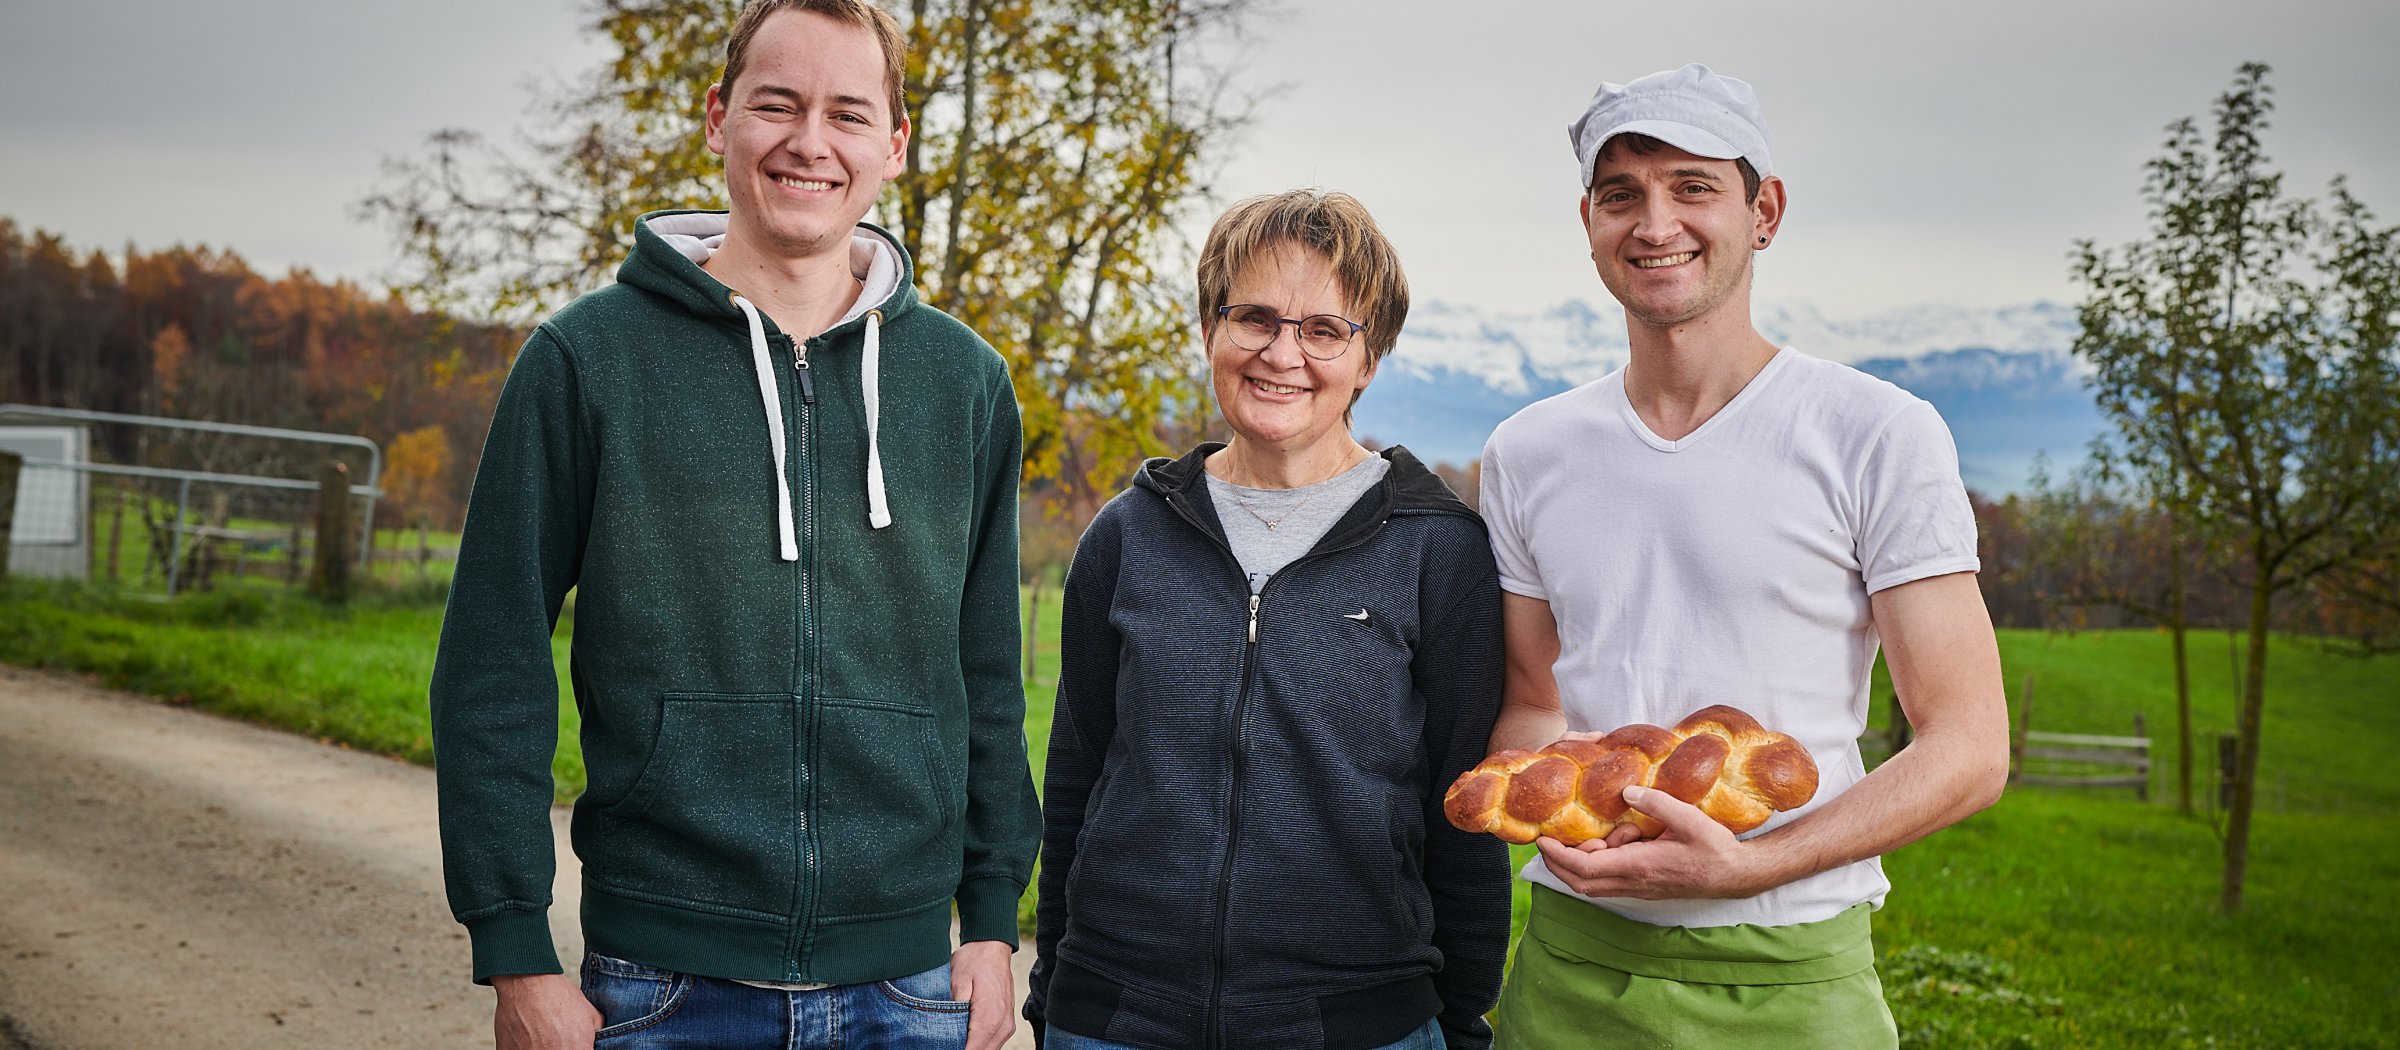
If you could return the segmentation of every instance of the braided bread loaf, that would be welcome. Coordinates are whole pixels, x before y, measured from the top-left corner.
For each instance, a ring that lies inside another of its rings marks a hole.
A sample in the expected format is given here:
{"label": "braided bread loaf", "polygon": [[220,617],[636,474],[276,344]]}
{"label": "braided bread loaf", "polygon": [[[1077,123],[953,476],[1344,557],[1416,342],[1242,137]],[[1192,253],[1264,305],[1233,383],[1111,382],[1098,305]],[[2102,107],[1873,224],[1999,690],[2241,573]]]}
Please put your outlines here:
{"label": "braided bread loaf", "polygon": [[1605,836],[1621,824],[1634,823],[1645,838],[1657,836],[1665,825],[1629,807],[1621,795],[1627,786],[1654,787],[1696,807],[1737,834],[1760,827],[1776,811],[1794,809],[1812,799],[1818,786],[1818,770],[1807,750],[1787,734],[1769,732],[1741,710],[1719,704],[1694,713],[1671,730],[1645,724],[1629,725],[1597,740],[1562,739],[1536,752],[1514,749],[1494,753],[1460,777],[1446,793],[1444,807],[1449,820],[1464,831],[1487,832],[1520,845],[1545,834],[1569,845]]}

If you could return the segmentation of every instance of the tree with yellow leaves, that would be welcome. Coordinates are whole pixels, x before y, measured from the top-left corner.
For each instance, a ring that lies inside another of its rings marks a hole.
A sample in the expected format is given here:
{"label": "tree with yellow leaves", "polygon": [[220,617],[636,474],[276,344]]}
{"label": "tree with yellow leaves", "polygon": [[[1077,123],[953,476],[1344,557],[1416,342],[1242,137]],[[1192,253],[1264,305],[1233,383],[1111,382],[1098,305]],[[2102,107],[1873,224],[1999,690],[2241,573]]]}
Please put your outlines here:
{"label": "tree with yellow leaves", "polygon": [[[912,120],[908,172],[886,189],[879,215],[915,251],[924,298],[979,331],[1009,359],[1026,427],[1026,478],[1063,487],[1083,515],[1120,482],[1139,457],[1183,444],[1204,411],[1186,280],[1188,252],[1175,223],[1204,192],[1203,173],[1241,121],[1224,69],[1191,58],[1200,43],[1226,40],[1249,14],[1254,0],[910,0],[891,9],[910,39],[905,83]],[[386,181],[360,208],[395,229],[406,269],[398,286],[421,304],[487,317],[528,319],[604,282],[630,246],[632,220],[649,209],[723,206],[720,166],[699,135],[705,89],[716,80],[738,0],[602,0],[594,24],[617,53],[580,86],[538,100],[539,124],[568,130],[508,152],[458,130],[433,134],[422,156],[391,162]]]}
{"label": "tree with yellow leaves", "polygon": [[451,525],[456,519],[455,486],[448,477],[453,456],[443,427],[433,424],[408,431],[393,439],[386,452],[387,465],[381,484],[386,497],[401,509],[405,519],[421,525]]}

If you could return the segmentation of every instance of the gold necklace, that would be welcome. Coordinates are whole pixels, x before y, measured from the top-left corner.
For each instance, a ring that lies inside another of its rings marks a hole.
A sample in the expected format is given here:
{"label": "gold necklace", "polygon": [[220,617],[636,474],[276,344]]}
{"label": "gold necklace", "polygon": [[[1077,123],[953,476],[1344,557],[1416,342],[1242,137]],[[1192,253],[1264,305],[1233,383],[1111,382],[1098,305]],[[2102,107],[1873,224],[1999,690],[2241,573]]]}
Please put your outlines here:
{"label": "gold necklace", "polygon": [[1263,524],[1269,532],[1277,531],[1281,521],[1288,519],[1311,501],[1325,486],[1327,482],[1320,482],[1303,498],[1275,519],[1269,519],[1259,512],[1242,493],[1240,486],[1234,486],[1234,494],[1239,505],[1247,512]]}
{"label": "gold necklace", "polygon": [[1327,487],[1331,481],[1357,466],[1366,457],[1361,457],[1342,466],[1326,478],[1312,485],[1307,495],[1274,519],[1269,519],[1258,511],[1243,494],[1244,487],[1226,478],[1226,483],[1232,490],[1239,505],[1271,532],[1276,531],[1282,521],[1287,520],[1310,502]]}

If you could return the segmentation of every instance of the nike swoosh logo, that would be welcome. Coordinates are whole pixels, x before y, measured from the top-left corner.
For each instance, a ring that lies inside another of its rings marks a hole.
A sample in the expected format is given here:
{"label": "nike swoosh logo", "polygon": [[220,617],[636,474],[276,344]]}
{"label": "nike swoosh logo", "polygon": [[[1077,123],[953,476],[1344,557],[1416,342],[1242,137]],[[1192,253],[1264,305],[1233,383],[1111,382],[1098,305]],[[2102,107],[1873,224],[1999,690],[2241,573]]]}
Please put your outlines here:
{"label": "nike swoosh logo", "polygon": [[1368,611],[1363,608],[1356,614],[1344,614],[1343,618],[1353,620],[1364,623],[1370,619],[1370,615]]}

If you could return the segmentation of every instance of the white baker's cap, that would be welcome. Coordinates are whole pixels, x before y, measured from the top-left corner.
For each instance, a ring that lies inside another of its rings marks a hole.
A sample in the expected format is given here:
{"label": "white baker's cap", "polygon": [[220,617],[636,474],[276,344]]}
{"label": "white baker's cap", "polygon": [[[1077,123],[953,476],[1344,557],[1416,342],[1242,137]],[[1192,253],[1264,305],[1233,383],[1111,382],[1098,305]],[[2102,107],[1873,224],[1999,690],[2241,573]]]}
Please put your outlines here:
{"label": "white baker's cap", "polygon": [[1632,132],[1655,138],[1697,156],[1718,159],[1745,158],[1761,177],[1772,174],[1767,135],[1753,88],[1742,80],[1719,75],[1697,62],[1675,70],[1649,74],[1625,84],[1602,83],[1583,114],[1568,129],[1580,166],[1582,187],[1590,187],[1596,159],[1609,138]]}

